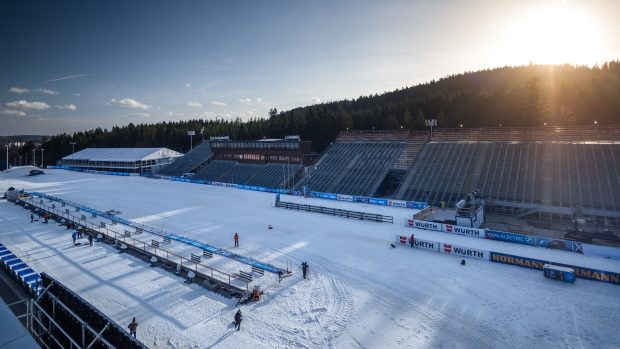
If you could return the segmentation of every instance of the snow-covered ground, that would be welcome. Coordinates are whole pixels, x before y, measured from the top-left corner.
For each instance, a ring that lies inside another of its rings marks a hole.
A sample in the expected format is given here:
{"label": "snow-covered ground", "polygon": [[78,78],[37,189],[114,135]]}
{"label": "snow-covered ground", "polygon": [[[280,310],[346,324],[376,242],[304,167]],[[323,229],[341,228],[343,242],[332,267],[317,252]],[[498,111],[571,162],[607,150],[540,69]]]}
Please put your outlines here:
{"label": "snow-covered ground", "polygon": [[[10,187],[42,192],[105,211],[112,209],[120,211],[122,217],[182,235],[283,267],[290,261],[294,264],[294,275],[277,284],[271,274],[255,281],[267,292],[263,300],[241,307],[244,317],[241,331],[233,331],[231,324],[237,301],[219,296],[129,255],[103,244],[73,246],[69,231],[56,224],[30,223],[28,210],[0,200],[0,240],[35,269],[58,278],[125,328],[134,315],[139,321],[138,338],[148,346],[155,348],[538,348],[618,348],[620,341],[620,286],[578,279],[574,285],[545,279],[539,271],[469,259],[466,266],[459,265],[460,259],[447,255],[407,248],[389,248],[396,234],[410,235],[413,231],[421,238],[616,271],[620,270],[620,262],[588,257],[573,253],[404,228],[404,219],[414,212],[406,209],[282,196],[286,200],[351,209],[394,216],[395,224],[367,222],[304,212],[274,208],[274,194],[134,177],[121,177],[86,174],[61,170],[46,170],[45,176],[27,177],[28,168],[15,168],[0,177],[0,192]],[[300,264],[303,260],[310,264],[310,279],[301,278]],[[240,248],[234,249],[232,236],[235,231],[240,234]],[[226,268],[230,261],[220,258],[218,267]]]}

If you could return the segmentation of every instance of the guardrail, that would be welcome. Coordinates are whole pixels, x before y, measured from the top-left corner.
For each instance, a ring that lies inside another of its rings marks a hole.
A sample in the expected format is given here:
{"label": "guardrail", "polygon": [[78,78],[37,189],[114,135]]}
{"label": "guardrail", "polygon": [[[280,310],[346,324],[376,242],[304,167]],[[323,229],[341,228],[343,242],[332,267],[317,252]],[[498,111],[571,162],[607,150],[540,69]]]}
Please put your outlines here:
{"label": "guardrail", "polygon": [[[161,248],[156,240],[146,241],[138,240],[130,236],[126,235],[124,231],[120,233],[107,228],[105,225],[92,223],[86,220],[84,216],[78,217],[64,211],[59,210],[47,204],[35,201],[32,197],[23,197],[18,199],[26,204],[46,211],[53,215],[71,222],[79,226],[104,235],[109,238],[122,243],[146,255],[164,259],[170,263],[177,264],[183,269],[190,270],[206,279],[210,279],[228,284],[232,288],[239,289],[239,287],[231,283],[235,278],[232,275],[209,266],[203,263],[198,263],[192,262],[191,258],[187,258],[165,249]],[[249,284],[245,283],[245,289],[249,292]]]}
{"label": "guardrail", "polygon": [[387,216],[362,212],[352,211],[334,208],[333,208],[288,202],[277,200],[275,206],[288,209],[326,214],[343,217],[351,219],[355,219],[379,222],[393,223],[393,216]]}

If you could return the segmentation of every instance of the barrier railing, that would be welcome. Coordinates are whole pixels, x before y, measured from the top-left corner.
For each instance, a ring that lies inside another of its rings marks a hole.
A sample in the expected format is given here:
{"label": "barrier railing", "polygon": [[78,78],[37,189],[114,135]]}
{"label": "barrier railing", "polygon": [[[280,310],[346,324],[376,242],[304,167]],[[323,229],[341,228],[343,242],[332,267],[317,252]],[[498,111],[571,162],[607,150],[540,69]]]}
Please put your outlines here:
{"label": "barrier railing", "polygon": [[[43,210],[51,214],[97,233],[102,234],[109,238],[133,247],[136,250],[144,254],[164,259],[170,263],[177,264],[183,269],[193,271],[197,275],[225,283],[234,288],[240,288],[230,282],[235,278],[230,274],[213,268],[203,263],[196,263],[191,261],[191,257],[187,258],[175,253],[162,248],[157,244],[152,243],[156,240],[144,241],[138,240],[121,232],[109,229],[104,224],[97,224],[87,221],[84,216],[78,217],[64,211],[62,211],[44,203],[37,202],[31,197],[29,198],[18,198],[24,203]],[[249,286],[246,282],[245,289],[249,291]]]}
{"label": "barrier railing", "polygon": [[396,245],[407,246],[453,255],[460,257],[478,259],[493,262],[518,266],[533,269],[542,270],[545,264],[551,264],[558,266],[572,268],[575,272],[576,277],[584,279],[620,285],[620,273],[566,264],[526,257],[512,255],[490,251],[482,250],[434,241],[415,238],[411,242],[411,237],[396,234],[395,241]]}
{"label": "barrier railing", "polygon": [[393,216],[387,216],[362,212],[352,211],[334,208],[310,205],[281,201],[277,200],[276,203],[276,207],[278,207],[295,210],[326,214],[348,218],[355,219],[378,222],[382,222],[393,223]]}

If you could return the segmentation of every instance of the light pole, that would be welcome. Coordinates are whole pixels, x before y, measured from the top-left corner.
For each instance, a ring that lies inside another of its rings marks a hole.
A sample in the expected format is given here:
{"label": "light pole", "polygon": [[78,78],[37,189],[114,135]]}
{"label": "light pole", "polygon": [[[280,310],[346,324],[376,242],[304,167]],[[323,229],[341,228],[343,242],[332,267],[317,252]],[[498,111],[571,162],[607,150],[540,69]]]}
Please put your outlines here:
{"label": "light pole", "polygon": [[41,151],[41,168],[44,168],[44,149],[42,146]]}
{"label": "light pole", "polygon": [[70,142],[70,143],[72,146],[72,154],[71,159],[73,159],[73,155],[75,152],[74,147],[75,149],[76,142],[74,141],[75,142]]}
{"label": "light pole", "polygon": [[195,131],[188,131],[187,133],[189,137],[190,135],[190,151],[193,150],[193,136],[195,135]]}
{"label": "light pole", "polygon": [[437,119],[426,119],[425,122],[426,126],[429,127],[430,127],[430,137],[432,140],[432,128],[437,126]]}
{"label": "light pole", "polygon": [[37,167],[36,166],[36,148],[32,150],[33,154],[33,166]]}
{"label": "light pole", "polygon": [[8,174],[9,166],[9,147],[10,145],[8,143],[5,145],[6,149],[6,158],[7,156],[6,163],[6,170]]}

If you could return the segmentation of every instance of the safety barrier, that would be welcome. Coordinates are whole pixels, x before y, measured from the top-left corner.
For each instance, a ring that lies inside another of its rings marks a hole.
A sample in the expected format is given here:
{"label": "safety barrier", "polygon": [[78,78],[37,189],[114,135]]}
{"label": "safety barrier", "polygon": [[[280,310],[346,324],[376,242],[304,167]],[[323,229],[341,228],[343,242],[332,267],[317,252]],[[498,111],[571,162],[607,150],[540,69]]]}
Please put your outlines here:
{"label": "safety barrier", "polygon": [[225,187],[264,192],[296,196],[307,196],[317,198],[332,200],[353,202],[385,206],[398,207],[414,209],[423,209],[429,206],[424,202],[406,201],[356,196],[341,194],[293,190],[255,186],[194,179],[186,177],[160,176],[149,174],[139,174],[102,171],[84,170],[67,166],[48,166],[48,168],[55,169],[63,169],[73,171],[107,175],[130,176],[140,176],[152,178],[156,178],[174,181]]}
{"label": "safety barrier", "polygon": [[378,222],[382,222],[393,223],[393,217],[376,214],[339,209],[326,207],[286,202],[278,200],[276,203],[276,207],[278,207],[295,210],[326,214],[348,218]]}
{"label": "safety barrier", "polygon": [[101,234],[107,238],[120,243],[137,251],[148,256],[163,260],[174,265],[178,265],[182,269],[190,270],[200,277],[224,284],[231,289],[236,290],[249,290],[249,285],[246,285],[242,288],[232,284],[234,277],[230,274],[211,267],[203,263],[193,263],[190,258],[187,258],[170,251],[160,248],[159,242],[155,240],[148,242],[135,239],[122,233],[117,232],[99,224],[95,224],[86,220],[82,217],[78,217],[53,208],[51,206],[37,202],[32,198],[24,197],[19,199],[26,204],[36,208],[41,209],[53,215],[91,231],[97,234]]}
{"label": "safety barrier", "polygon": [[[269,264],[261,262],[251,258],[239,255],[235,253],[178,235],[155,229],[139,223],[131,222],[118,216],[97,210],[75,203],[49,195],[42,193],[32,192],[32,204],[36,206],[34,197],[47,199],[51,201],[64,202],[69,205],[76,207],[76,211],[82,210],[124,225],[129,226],[137,230],[138,229],[163,237],[164,242],[173,240],[187,244],[237,261],[252,266],[258,267],[275,274],[282,274],[286,275],[290,274],[291,270],[282,269]],[[42,205],[42,200],[39,200],[39,204]],[[28,201],[25,197],[22,200]]]}
{"label": "safety barrier", "polygon": [[[453,255],[460,257],[479,259],[499,263],[513,265],[533,269],[542,270],[545,264],[549,264],[574,269],[576,277],[584,279],[620,285],[620,273],[613,272],[595,269],[531,258],[477,249],[434,241],[415,238],[413,235],[409,237],[396,234],[395,239],[396,245],[405,246],[433,251]],[[410,242],[413,236],[413,244]]]}
{"label": "safety barrier", "polygon": [[409,227],[440,232],[463,235],[467,236],[511,243],[557,249],[593,256],[607,258],[620,259],[620,248],[587,244],[576,241],[546,237],[506,232],[488,229],[482,229],[463,227],[448,224],[412,219],[408,219],[406,225]]}

